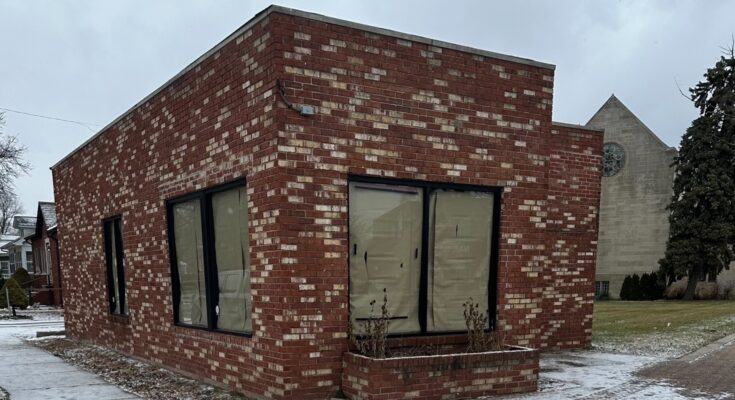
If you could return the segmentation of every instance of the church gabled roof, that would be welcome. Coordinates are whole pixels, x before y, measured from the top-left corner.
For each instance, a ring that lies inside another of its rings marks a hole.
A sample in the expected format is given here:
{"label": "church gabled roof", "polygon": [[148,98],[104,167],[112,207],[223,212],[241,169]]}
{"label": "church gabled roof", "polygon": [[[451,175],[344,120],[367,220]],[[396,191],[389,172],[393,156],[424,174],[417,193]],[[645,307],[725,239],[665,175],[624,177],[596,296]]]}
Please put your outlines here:
{"label": "church gabled roof", "polygon": [[670,150],[677,151],[675,147],[670,146],[665,143],[643,122],[620,100],[613,94],[608,99],[589,120],[585,126],[589,126],[595,118],[598,115],[608,109],[614,107],[618,107],[625,113],[632,117],[641,128],[656,142],[660,144],[664,150]]}

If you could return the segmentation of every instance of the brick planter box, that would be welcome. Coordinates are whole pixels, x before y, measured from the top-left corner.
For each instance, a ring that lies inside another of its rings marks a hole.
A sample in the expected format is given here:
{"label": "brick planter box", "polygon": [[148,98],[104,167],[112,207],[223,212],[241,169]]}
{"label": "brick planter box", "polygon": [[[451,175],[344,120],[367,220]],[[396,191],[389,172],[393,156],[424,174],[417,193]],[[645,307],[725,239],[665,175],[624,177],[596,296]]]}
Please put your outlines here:
{"label": "brick planter box", "polygon": [[342,390],[349,399],[384,400],[413,398],[422,399],[458,399],[475,398],[481,396],[529,392],[537,390],[539,363],[539,352],[535,349],[513,346],[508,346],[508,350],[478,353],[462,353],[376,359],[349,352],[345,353],[343,359]]}

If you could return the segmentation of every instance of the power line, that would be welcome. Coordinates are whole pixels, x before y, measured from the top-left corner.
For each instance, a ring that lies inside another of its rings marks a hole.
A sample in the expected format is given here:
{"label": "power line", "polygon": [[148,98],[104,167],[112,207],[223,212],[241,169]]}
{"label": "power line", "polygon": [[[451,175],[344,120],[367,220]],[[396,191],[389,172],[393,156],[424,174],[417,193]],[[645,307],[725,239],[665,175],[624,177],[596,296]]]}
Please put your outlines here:
{"label": "power line", "polygon": [[43,115],[27,112],[10,109],[4,107],[0,107],[0,110],[24,115],[58,121],[76,124],[84,127],[88,129],[93,132],[95,132],[95,130],[89,126],[100,126],[99,124],[72,120],[55,117]]}

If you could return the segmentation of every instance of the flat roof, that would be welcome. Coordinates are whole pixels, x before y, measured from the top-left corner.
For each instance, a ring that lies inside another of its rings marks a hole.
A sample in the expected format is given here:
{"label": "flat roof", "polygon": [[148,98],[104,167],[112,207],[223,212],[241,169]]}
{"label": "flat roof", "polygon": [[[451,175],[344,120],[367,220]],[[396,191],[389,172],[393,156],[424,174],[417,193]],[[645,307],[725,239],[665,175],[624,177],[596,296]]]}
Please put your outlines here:
{"label": "flat roof", "polygon": [[372,26],[313,13],[276,5],[272,5],[257,14],[234,32],[221,41],[211,49],[199,57],[174,76],[104,127],[49,168],[52,170],[82,149],[108,129],[117,123],[146,102],[166,88],[183,75],[196,67],[206,59],[246,31],[273,13],[289,15],[356,29],[378,34],[430,45],[459,51],[531,66],[555,70],[555,65],[524,58],[475,48],[432,39],[425,37]]}
{"label": "flat roof", "polygon": [[595,128],[584,125],[568,123],[556,121],[552,121],[552,126],[564,127],[569,128],[585,130],[597,132],[602,133],[604,132],[604,129]]}

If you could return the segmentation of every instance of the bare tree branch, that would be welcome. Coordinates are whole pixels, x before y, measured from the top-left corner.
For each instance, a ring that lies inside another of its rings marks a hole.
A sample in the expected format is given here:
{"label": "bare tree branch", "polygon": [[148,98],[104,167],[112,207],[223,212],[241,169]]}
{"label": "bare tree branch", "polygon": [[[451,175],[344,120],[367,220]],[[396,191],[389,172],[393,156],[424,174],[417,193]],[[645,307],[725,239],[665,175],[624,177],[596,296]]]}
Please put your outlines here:
{"label": "bare tree branch", "polygon": [[12,193],[0,193],[0,234],[7,234],[12,233],[12,225],[13,217],[22,213],[23,212],[23,208],[17,196]]}
{"label": "bare tree branch", "polygon": [[10,195],[15,196],[14,191],[14,180],[20,175],[29,171],[31,166],[28,162],[24,160],[24,156],[27,150],[26,147],[19,142],[16,136],[4,134],[3,128],[5,121],[4,114],[0,112],[0,195]]}

